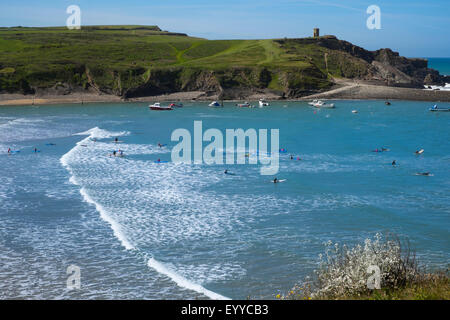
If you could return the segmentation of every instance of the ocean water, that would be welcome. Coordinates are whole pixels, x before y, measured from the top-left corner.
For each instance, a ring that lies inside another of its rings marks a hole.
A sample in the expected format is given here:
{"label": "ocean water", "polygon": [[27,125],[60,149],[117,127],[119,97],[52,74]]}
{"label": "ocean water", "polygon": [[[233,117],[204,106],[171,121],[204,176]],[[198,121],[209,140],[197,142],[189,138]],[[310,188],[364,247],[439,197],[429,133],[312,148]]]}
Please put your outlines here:
{"label": "ocean water", "polygon": [[[428,112],[429,102],[394,102],[388,107],[381,101],[338,101],[334,110],[316,110],[301,102],[277,102],[263,109],[240,109],[227,102],[224,109],[210,109],[203,103],[185,103],[185,107],[171,112],[151,112],[144,103],[6,107],[0,108],[0,299],[144,299],[273,298],[277,293],[286,291],[314,270],[327,240],[353,245],[378,232],[393,232],[409,240],[423,263],[429,268],[446,268],[450,260],[450,114]],[[270,183],[271,177],[259,175],[259,165],[201,165],[175,164],[171,162],[171,132],[179,127],[192,131],[194,120],[202,120],[204,129],[280,128],[280,146],[289,152],[280,156],[280,171],[276,176],[287,181],[279,184]],[[68,290],[66,270],[70,264],[81,268],[81,290]],[[124,158],[109,157],[109,153],[120,148],[126,153]],[[375,153],[371,150],[388,147],[390,152]],[[432,176],[418,176],[414,173],[430,171]],[[301,157],[301,161],[289,160],[289,154]],[[422,148],[426,151],[418,157],[413,152]],[[236,175],[223,175],[225,167]],[[7,155],[7,148],[20,152]],[[121,141],[118,145],[112,141],[117,137]],[[154,163],[158,158],[168,163]],[[159,149],[158,142],[168,145]]]}
{"label": "ocean water", "polygon": [[432,68],[439,71],[441,75],[449,75],[450,77],[450,58],[427,58],[428,60],[428,64],[429,68]]}

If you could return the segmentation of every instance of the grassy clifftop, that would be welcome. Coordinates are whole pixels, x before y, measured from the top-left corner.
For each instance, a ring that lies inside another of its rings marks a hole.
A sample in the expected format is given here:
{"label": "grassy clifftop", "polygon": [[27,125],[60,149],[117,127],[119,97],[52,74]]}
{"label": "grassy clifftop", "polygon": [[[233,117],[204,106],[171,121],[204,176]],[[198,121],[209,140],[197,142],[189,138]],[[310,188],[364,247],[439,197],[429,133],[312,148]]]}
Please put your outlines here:
{"label": "grassy clifftop", "polygon": [[194,90],[209,91],[232,97],[236,90],[270,90],[291,97],[327,89],[332,85],[331,78],[338,77],[370,79],[379,74],[363,49],[330,37],[298,39],[250,40],[209,40],[191,37],[184,34],[164,31],[155,26],[88,26],[78,30],[69,30],[63,27],[43,28],[0,28],[0,92],[42,93],[49,92],[63,94],[78,90],[91,90],[128,97]]}

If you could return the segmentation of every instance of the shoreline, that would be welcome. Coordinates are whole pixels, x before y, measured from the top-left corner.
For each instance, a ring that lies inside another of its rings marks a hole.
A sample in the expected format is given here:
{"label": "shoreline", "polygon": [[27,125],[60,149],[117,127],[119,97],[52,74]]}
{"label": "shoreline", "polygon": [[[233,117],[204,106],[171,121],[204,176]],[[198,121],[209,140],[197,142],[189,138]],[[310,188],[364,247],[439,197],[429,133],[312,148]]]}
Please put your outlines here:
{"label": "shoreline", "polygon": [[[354,81],[345,81],[341,80],[336,82],[336,86],[327,91],[297,98],[289,98],[285,99],[272,93],[260,93],[250,92],[245,98],[238,100],[222,100],[225,102],[252,101],[256,101],[262,98],[269,101],[284,101],[288,102],[303,101],[309,101],[314,99],[329,100],[380,100],[384,101],[389,100],[415,101],[432,102],[450,102],[450,91],[438,90],[434,91],[423,89],[381,86]],[[124,99],[119,96],[105,94],[83,93],[73,93],[65,95],[52,95],[34,96],[19,94],[0,94],[0,106],[50,105],[57,104],[76,104],[105,103],[112,102],[116,103],[135,102],[162,102],[189,101],[208,102],[216,100],[220,100],[217,94],[209,95],[205,92],[199,91],[193,91],[189,92],[179,92],[168,94]]]}

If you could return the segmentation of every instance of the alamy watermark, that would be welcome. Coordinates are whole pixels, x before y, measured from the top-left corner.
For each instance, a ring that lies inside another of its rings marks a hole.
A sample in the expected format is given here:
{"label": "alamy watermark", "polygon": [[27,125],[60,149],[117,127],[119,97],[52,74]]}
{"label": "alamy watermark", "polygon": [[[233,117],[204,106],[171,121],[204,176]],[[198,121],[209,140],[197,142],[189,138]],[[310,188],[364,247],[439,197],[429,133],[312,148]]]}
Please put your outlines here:
{"label": "alamy watermark", "polygon": [[[193,139],[190,131],[186,129],[180,128],[173,131],[171,137],[171,141],[177,141],[180,143],[173,147],[171,155],[173,163],[215,164],[219,165],[228,164],[246,164],[248,159],[248,164],[261,164],[260,175],[273,175],[278,173],[279,169],[279,129],[270,129],[270,152],[268,149],[268,129],[248,129],[245,131],[242,129],[226,129],[224,145],[224,135],[219,129],[211,128],[203,132],[203,126],[202,121],[194,121],[194,134]],[[210,142],[204,149],[203,142]]]}
{"label": "alamy watermark", "polygon": [[381,29],[381,10],[379,6],[375,5],[371,5],[367,8],[366,13],[371,15],[367,18],[366,25],[369,30],[380,29]]}
{"label": "alamy watermark", "polygon": [[381,271],[379,267],[375,265],[372,265],[367,268],[367,274],[371,274],[370,275],[367,280],[366,285],[367,283],[367,288],[372,290],[375,289],[381,289]]}
{"label": "alamy watermark", "polygon": [[70,276],[67,278],[66,285],[67,289],[71,290],[75,290],[75,289],[79,290],[81,287],[81,268],[75,265],[71,265],[67,268],[66,273]]}
{"label": "alamy watermark", "polygon": [[66,23],[67,28],[71,30],[76,29],[81,29],[81,10],[79,6],[75,5],[71,5],[67,7],[66,12],[66,13],[71,15],[67,18]]}

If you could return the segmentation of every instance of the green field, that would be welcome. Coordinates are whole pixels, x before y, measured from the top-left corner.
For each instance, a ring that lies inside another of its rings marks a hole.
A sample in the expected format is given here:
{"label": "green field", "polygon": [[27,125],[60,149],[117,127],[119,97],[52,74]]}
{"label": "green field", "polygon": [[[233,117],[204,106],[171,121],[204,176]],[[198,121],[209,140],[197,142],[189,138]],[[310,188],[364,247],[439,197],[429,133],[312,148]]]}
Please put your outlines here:
{"label": "green field", "polygon": [[[26,28],[22,27],[0,28],[0,91],[30,93],[41,88],[47,88],[62,84],[79,88],[94,87],[101,91],[121,95],[139,88],[147,87],[150,92],[164,92],[200,89],[206,87],[227,89],[235,87],[256,88],[267,88],[286,92],[294,90],[315,90],[330,87],[329,78],[347,76],[367,72],[367,63],[341,51],[328,49],[308,39],[286,40],[209,40],[163,31],[155,26],[91,26],[76,30],[69,30],[63,27],[39,28]],[[207,79],[200,83],[197,82],[198,77]]]}

